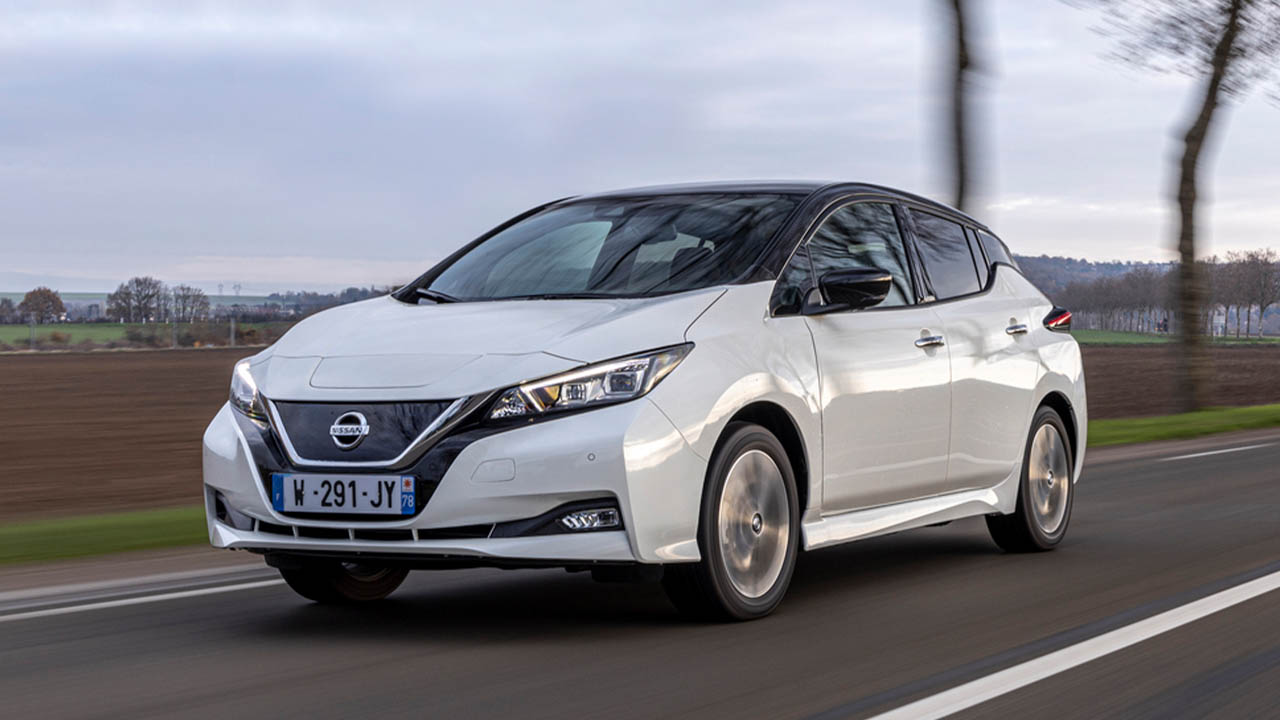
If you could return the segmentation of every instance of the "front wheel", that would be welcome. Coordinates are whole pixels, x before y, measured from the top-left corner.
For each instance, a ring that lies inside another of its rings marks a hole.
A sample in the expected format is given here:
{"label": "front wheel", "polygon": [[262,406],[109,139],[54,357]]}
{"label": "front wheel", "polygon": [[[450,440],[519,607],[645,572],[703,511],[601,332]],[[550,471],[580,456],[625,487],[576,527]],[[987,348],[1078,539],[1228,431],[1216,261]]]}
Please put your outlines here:
{"label": "front wheel", "polygon": [[288,585],[301,596],[319,603],[328,604],[354,604],[374,601],[383,599],[400,586],[408,574],[408,569],[371,566],[355,563],[326,562],[306,565],[294,568],[280,568],[280,573]]}
{"label": "front wheel", "polygon": [[727,620],[748,620],[766,616],[778,606],[789,585],[797,557],[799,534],[799,512],[795,479],[785,451],[775,436],[761,426],[747,423],[732,423],[713,459],[705,486],[698,533],[701,562],[669,566],[664,576],[664,586],[674,605],[688,616]]}
{"label": "front wheel", "polygon": [[1073,471],[1066,428],[1057,412],[1050,407],[1041,407],[1034,418],[1026,445],[1016,509],[1012,515],[988,516],[987,523],[992,539],[1006,552],[1030,552],[1050,550],[1056,546],[1065,535],[1071,515],[1074,497]]}

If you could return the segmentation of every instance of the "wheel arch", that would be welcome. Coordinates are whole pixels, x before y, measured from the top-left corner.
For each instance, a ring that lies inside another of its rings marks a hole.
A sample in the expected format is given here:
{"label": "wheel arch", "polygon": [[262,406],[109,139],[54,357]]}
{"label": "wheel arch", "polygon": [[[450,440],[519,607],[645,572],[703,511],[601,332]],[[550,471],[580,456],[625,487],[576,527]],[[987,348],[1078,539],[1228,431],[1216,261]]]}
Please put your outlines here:
{"label": "wheel arch", "polygon": [[1048,407],[1056,411],[1066,427],[1071,455],[1073,474],[1075,473],[1080,452],[1079,444],[1080,440],[1078,421],[1075,411],[1071,402],[1064,394],[1054,389],[1042,397],[1036,408]]}
{"label": "wheel arch", "polygon": [[722,429],[715,445],[715,452],[718,452],[728,433],[728,428],[735,422],[750,422],[761,426],[768,430],[779,440],[787,454],[789,463],[792,469],[796,484],[799,513],[802,517],[809,506],[810,492],[810,464],[803,436],[796,421],[786,409],[776,403],[765,400],[757,400],[737,410]]}

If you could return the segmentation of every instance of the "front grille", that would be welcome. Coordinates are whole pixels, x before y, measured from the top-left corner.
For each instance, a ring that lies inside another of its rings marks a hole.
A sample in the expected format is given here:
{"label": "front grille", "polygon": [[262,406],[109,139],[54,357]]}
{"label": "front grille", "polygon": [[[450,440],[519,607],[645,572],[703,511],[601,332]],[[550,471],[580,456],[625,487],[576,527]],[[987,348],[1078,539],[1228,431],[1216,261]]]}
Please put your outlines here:
{"label": "front grille", "polygon": [[259,520],[256,527],[257,531],[272,534],[292,536],[294,532],[290,526],[281,525]]}
{"label": "front grille", "polygon": [[349,539],[349,534],[346,529],[336,528],[298,526],[298,537],[321,539]]}
{"label": "front grille", "polygon": [[[419,540],[446,540],[479,539],[487,538],[495,526],[491,524],[444,528],[418,529],[415,539],[415,531],[411,529],[352,529],[305,526],[301,525],[297,526],[297,536],[302,538],[323,539],[349,539],[353,533],[355,540],[361,540],[383,542],[401,542]],[[258,520],[256,526],[257,532],[294,537],[294,527]]]}
{"label": "front grille", "polygon": [[489,524],[459,526],[446,528],[420,529],[418,533],[419,539],[441,539],[445,540],[456,539],[481,539],[489,537],[495,525]]}
{"label": "front grille", "polygon": [[[439,418],[453,401],[438,401],[377,403],[329,403],[277,401],[273,403],[280,425],[298,458],[316,463],[337,462],[388,462],[399,456]],[[330,432],[335,424],[346,424],[357,415],[366,419],[368,430],[350,449],[341,448]],[[348,422],[336,423],[345,416]]]}
{"label": "front grille", "polygon": [[392,541],[412,541],[414,538],[412,530],[362,530],[358,529],[354,531],[355,540]]}
{"label": "front grille", "polygon": [[[381,468],[309,467],[297,467],[290,463],[277,435],[265,423],[256,423],[238,412],[233,414],[250,448],[250,454],[256,462],[264,493],[271,497],[271,473],[322,472],[329,470],[334,472],[381,475],[412,475],[415,479],[415,516],[423,510],[456,457],[469,445],[479,439],[502,431],[503,428],[470,425],[439,438],[407,467],[393,471]],[[281,513],[291,518],[335,522],[350,521],[363,523],[372,522],[394,522],[406,519],[406,515],[385,515],[293,513]],[[487,537],[490,526],[460,529],[462,535],[450,535],[449,538],[470,537]],[[292,535],[291,527],[282,527],[282,534]]]}

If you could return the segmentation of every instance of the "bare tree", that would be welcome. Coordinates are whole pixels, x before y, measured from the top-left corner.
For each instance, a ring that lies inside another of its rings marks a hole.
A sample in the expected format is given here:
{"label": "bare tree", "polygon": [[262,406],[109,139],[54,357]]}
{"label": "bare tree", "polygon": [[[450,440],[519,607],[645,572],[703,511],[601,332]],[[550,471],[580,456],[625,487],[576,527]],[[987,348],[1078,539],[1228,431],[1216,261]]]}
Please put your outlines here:
{"label": "bare tree", "polygon": [[47,287],[41,286],[27,292],[17,309],[21,314],[39,324],[57,320],[66,310],[63,302],[57,292]]}
{"label": "bare tree", "polygon": [[133,322],[134,303],[132,290],[127,283],[123,283],[113,292],[107,295],[105,315],[109,318],[121,322]]}
{"label": "bare tree", "polygon": [[1204,340],[1196,330],[1196,318],[1205,302],[1205,289],[1196,264],[1196,212],[1200,191],[1200,161],[1223,104],[1242,96],[1254,86],[1273,81],[1273,70],[1280,53],[1280,0],[1092,0],[1105,9],[1108,31],[1119,38],[1115,57],[1128,64],[1162,72],[1176,72],[1201,80],[1196,110],[1182,132],[1175,199],[1179,209],[1177,244],[1179,259],[1177,322],[1183,351],[1179,354],[1181,406],[1186,411],[1206,406],[1210,370]]}
{"label": "bare tree", "polygon": [[1236,310],[1234,314],[1235,336],[1239,338],[1242,314],[1246,312],[1247,302],[1245,288],[1245,256],[1243,252],[1231,251],[1226,254],[1226,261],[1222,270],[1222,278],[1220,282],[1225,300],[1228,304],[1228,313],[1231,306]]}
{"label": "bare tree", "polygon": [[15,322],[18,318],[18,312],[12,300],[7,298],[0,298],[0,323],[10,323]]}
{"label": "bare tree", "polygon": [[961,210],[966,210],[972,186],[972,164],[970,152],[972,147],[970,91],[973,77],[977,70],[974,58],[975,37],[971,3],[967,0],[938,0],[944,5],[953,29],[952,46],[951,80],[949,90],[950,113],[949,142],[952,150],[951,161],[953,196],[952,205]]}
{"label": "bare tree", "polygon": [[167,291],[164,283],[153,277],[134,277],[119,286],[116,291],[107,296],[107,315],[122,322],[146,322],[160,319],[168,304]]}
{"label": "bare tree", "polygon": [[172,287],[173,307],[174,314],[177,321],[193,322],[198,318],[204,318],[208,316],[210,305],[208,297],[202,290],[183,284]]}
{"label": "bare tree", "polygon": [[1246,335],[1251,334],[1252,309],[1255,305],[1258,309],[1258,334],[1261,338],[1263,321],[1266,311],[1280,300],[1280,265],[1277,265],[1278,256],[1273,249],[1246,251],[1241,270],[1242,296],[1247,303],[1249,316],[1246,322]]}

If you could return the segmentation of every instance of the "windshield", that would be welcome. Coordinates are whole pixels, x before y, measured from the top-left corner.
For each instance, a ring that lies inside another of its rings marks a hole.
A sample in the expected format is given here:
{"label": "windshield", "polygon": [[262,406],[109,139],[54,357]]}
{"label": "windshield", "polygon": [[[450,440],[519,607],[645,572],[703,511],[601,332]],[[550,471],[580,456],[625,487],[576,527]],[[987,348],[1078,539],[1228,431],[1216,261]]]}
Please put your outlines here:
{"label": "windshield", "polygon": [[454,301],[573,297],[635,297],[677,292],[733,282],[751,267],[801,198],[779,194],[692,194],[688,195],[583,200],[546,209],[501,231],[460,256],[417,293],[439,301]]}

